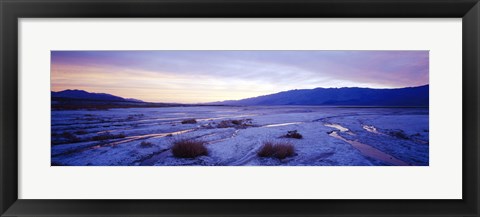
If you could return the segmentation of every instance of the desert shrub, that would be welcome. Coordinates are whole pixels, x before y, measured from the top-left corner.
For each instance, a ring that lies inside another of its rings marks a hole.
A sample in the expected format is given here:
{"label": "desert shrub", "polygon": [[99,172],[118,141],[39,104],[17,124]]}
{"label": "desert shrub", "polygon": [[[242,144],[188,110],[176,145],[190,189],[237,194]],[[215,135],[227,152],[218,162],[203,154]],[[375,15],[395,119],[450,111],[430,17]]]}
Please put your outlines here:
{"label": "desert shrub", "polygon": [[193,158],[204,155],[208,155],[208,151],[206,147],[205,146],[205,142],[203,141],[191,139],[180,139],[173,142],[172,151],[173,155],[178,158]]}
{"label": "desert shrub", "polygon": [[224,128],[233,127],[233,124],[232,126],[231,121],[227,120],[222,120],[221,122],[217,124],[217,128]]}
{"label": "desert shrub", "polygon": [[235,125],[242,125],[243,124],[243,120],[232,120],[231,123]]}
{"label": "desert shrub", "polygon": [[275,143],[270,141],[266,141],[257,153],[258,157],[273,157],[278,159],[282,159],[292,156],[296,153],[292,144],[287,142],[279,142]]}
{"label": "desert shrub", "polygon": [[181,122],[183,124],[193,124],[197,123],[196,119],[186,119]]}
{"label": "desert shrub", "polygon": [[142,141],[140,144],[140,146],[144,148],[151,147],[154,145],[153,143],[145,141]]}
{"label": "desert shrub", "polygon": [[274,148],[275,152],[273,156],[279,159],[283,159],[287,157],[293,156],[295,153],[293,145],[289,143],[281,143],[274,146]]}
{"label": "desert shrub", "polygon": [[294,131],[288,131],[286,135],[284,135],[284,137],[289,138],[301,139],[304,137],[296,130],[292,130]]}
{"label": "desert shrub", "polygon": [[102,133],[92,137],[92,140],[96,141],[105,140],[116,139],[121,138],[125,138],[125,135],[123,134],[117,134],[115,135],[108,132],[106,133]]}
{"label": "desert shrub", "polygon": [[230,127],[243,129],[245,128],[255,126],[251,123],[251,119],[247,119],[243,120],[223,120],[219,123],[217,124],[217,128],[228,128]]}
{"label": "desert shrub", "polygon": [[274,150],[273,143],[271,142],[265,142],[258,152],[257,155],[260,157],[269,157],[273,156],[274,152],[275,152]]}
{"label": "desert shrub", "polygon": [[395,131],[390,131],[389,134],[390,135],[397,138],[403,139],[407,140],[405,139],[409,139],[409,138],[405,133],[403,130],[393,130]]}

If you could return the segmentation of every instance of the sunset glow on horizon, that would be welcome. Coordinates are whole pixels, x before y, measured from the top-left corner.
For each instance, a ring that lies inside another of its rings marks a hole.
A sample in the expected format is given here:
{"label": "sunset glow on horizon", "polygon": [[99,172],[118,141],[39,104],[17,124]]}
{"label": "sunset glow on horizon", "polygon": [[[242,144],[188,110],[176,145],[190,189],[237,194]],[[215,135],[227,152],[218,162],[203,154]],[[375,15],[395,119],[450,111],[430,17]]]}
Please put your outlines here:
{"label": "sunset glow on horizon", "polygon": [[51,91],[59,91],[70,89],[77,89],[99,93],[107,93],[126,98],[134,98],[149,102],[184,103],[199,103],[241,99],[296,89],[311,89],[319,87],[349,87],[392,88],[411,87],[429,84],[429,51],[423,51],[51,51]]}

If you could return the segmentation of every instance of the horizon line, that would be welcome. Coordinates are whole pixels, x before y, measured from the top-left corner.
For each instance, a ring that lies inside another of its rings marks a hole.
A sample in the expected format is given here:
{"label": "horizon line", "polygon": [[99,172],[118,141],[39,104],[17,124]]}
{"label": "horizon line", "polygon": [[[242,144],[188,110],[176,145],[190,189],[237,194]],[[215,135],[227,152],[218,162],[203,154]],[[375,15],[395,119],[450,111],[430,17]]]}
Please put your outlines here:
{"label": "horizon line", "polygon": [[326,89],[334,89],[355,88],[364,89],[385,90],[401,89],[410,88],[414,88],[426,86],[429,86],[429,83],[426,84],[417,86],[410,86],[394,88],[380,88],[358,87],[354,87],[356,86],[350,87],[319,87],[307,89],[293,89],[262,95],[261,95],[234,100],[227,99],[223,100],[205,102],[187,103],[171,102],[159,101],[155,102],[151,101],[145,101],[137,98],[127,97],[120,96],[105,92],[91,92],[87,90],[79,89],[66,89],[58,91],[56,91],[50,90],[51,93],[55,92],[56,93],[70,90],[71,91],[84,91],[88,93],[99,94],[106,94],[114,96],[123,98],[124,99],[131,99],[138,100],[142,101],[146,103],[162,103],[183,104],[197,104],[218,103],[228,101],[235,101],[254,98],[276,94],[291,91],[305,90]]}

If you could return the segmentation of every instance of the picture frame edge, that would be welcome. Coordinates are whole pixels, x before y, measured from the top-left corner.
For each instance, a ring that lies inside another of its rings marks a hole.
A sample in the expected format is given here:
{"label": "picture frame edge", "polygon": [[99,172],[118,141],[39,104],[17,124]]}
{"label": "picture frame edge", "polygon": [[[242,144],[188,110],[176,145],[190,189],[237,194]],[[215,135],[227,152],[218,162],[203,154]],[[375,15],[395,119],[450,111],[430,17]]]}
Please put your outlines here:
{"label": "picture frame edge", "polygon": [[[469,143],[463,142],[463,184],[464,200],[425,200],[395,200],[224,200],[28,200],[18,199],[18,91],[18,19],[24,17],[81,17],[82,12],[87,17],[98,17],[101,11],[88,14],[85,10],[92,4],[96,4],[89,0],[57,1],[48,0],[26,1],[21,0],[17,2],[8,0],[0,1],[1,26],[0,45],[1,86],[0,91],[0,184],[0,216],[56,216],[60,215],[71,216],[93,216],[97,215],[130,216],[153,215],[186,216],[209,216],[213,215],[232,216],[244,215],[249,216],[283,215],[294,216],[358,216],[363,215],[412,216],[479,216],[479,202],[478,197],[480,190],[478,181],[480,177],[478,158],[480,154],[478,146],[479,137],[477,133],[479,129],[479,85],[480,21],[480,5],[477,0],[450,1],[446,0],[413,0],[407,2],[410,8],[415,4],[424,7],[431,5],[441,5],[440,9],[421,16],[419,11],[405,12],[408,17],[463,17],[463,101],[463,123],[464,131],[462,137],[467,138]],[[242,13],[246,6],[264,5],[293,4],[293,0],[279,1],[281,0],[255,2],[250,0],[244,3],[235,0],[219,1],[201,1],[180,1],[174,5],[176,10],[195,4],[204,4],[241,5],[240,9],[235,9],[231,15],[235,17]],[[351,4],[379,5],[383,3],[384,7],[392,7],[401,1],[376,0],[354,1],[313,0],[304,2],[323,5],[337,4],[334,13]],[[70,10],[59,12],[55,5],[64,5],[74,2],[80,4],[85,3],[86,7],[73,14],[69,14]],[[392,213],[392,203],[408,206],[417,203],[425,206],[430,205],[429,209],[415,211],[412,207]],[[288,13],[285,8],[266,13],[267,17],[297,17],[303,12]],[[193,16],[208,17],[208,11],[187,14],[198,9],[192,8],[176,15],[180,17]],[[337,212],[321,213],[311,207],[317,204],[324,204],[320,207],[336,206]],[[269,211],[275,205],[295,204],[296,209],[280,209],[284,214]],[[367,203],[380,205],[377,210],[354,213]],[[171,1],[153,0],[142,2],[145,4],[150,3],[158,5],[171,4]],[[112,5],[128,3],[133,1],[101,1],[100,4]],[[124,17],[119,11],[107,13],[99,17]],[[398,17],[394,12],[388,16],[387,12],[374,14],[370,17]],[[221,205],[225,208],[216,211],[208,210],[208,204]],[[261,10],[253,10],[249,17],[261,17]],[[352,17],[369,17],[366,9],[364,13],[353,13]],[[229,13],[217,11],[214,17],[229,17]],[[316,17],[314,8],[304,15],[308,17]],[[163,11],[157,12],[147,11],[146,17],[156,17],[154,13],[162,13]],[[458,8],[449,11],[444,7],[458,4]],[[188,203],[192,203],[190,212],[181,207]],[[330,13],[317,12],[320,17],[331,17]],[[170,12],[157,17],[177,17]],[[106,207],[122,205],[115,210],[107,211]],[[430,212],[437,206],[442,208],[441,212]],[[353,212],[345,210],[345,206],[353,208]],[[136,14],[128,14],[124,12],[125,17],[132,17]],[[303,7],[298,6],[292,9],[300,11]],[[301,208],[306,209],[303,213],[296,212]],[[143,207],[148,209],[143,212],[138,210]],[[159,207],[169,210],[159,211]],[[87,206],[94,207],[86,211]],[[42,5],[43,7],[32,7]]]}

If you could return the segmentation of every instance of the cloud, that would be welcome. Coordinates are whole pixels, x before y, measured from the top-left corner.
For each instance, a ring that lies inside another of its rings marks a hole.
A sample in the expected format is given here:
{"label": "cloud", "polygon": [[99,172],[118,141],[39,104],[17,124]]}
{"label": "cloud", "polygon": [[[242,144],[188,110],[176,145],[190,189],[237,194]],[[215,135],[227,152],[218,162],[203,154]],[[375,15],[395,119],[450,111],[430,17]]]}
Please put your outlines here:
{"label": "cloud", "polygon": [[319,87],[341,87],[350,86],[384,88],[415,86],[428,84],[429,75],[428,66],[429,51],[52,51],[52,88],[56,90],[64,88],[84,88],[88,90],[103,90],[110,93],[150,101],[201,102],[245,98],[293,89],[307,89]]}

